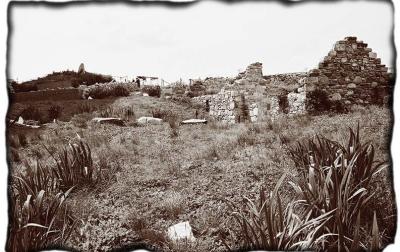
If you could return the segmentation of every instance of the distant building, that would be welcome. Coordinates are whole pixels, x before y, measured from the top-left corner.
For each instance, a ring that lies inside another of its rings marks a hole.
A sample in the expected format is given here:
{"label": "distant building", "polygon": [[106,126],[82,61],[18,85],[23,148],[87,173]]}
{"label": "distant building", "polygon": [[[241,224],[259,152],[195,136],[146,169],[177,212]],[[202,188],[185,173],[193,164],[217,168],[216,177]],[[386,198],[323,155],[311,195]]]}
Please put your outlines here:
{"label": "distant building", "polygon": [[137,76],[137,77],[140,81],[140,85],[159,86],[165,86],[170,84],[170,83],[161,78],[157,77],[145,76]]}

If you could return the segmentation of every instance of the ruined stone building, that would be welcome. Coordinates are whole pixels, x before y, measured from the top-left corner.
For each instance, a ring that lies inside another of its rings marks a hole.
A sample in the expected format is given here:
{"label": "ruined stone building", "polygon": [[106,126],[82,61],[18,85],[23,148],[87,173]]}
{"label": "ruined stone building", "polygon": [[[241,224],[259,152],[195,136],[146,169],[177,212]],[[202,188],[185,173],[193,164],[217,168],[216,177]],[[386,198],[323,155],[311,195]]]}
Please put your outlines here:
{"label": "ruined stone building", "polygon": [[344,110],[355,104],[362,105],[375,104],[380,105],[387,104],[391,90],[391,77],[386,66],[382,64],[376,53],[371,50],[364,41],[358,41],[356,37],[348,37],[335,43],[334,47],[316,68],[304,73],[294,73],[263,76],[262,64],[258,62],[248,66],[246,70],[233,79],[225,79],[224,87],[217,94],[194,97],[193,100],[206,105],[210,115],[220,121],[231,123],[242,121],[255,121],[268,118],[272,119],[285,114],[289,115],[311,113],[318,111],[335,110],[340,108]]}

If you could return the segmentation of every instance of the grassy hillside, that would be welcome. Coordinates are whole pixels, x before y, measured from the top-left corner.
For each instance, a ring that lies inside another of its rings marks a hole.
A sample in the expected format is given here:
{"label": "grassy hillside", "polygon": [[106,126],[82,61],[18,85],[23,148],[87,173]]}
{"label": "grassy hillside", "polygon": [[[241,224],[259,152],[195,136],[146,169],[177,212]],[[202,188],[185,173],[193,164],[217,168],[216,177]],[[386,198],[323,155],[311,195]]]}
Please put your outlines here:
{"label": "grassy hillside", "polygon": [[[369,108],[358,108],[346,115],[298,116],[272,122],[259,122],[252,124],[238,124],[227,126],[212,122],[206,125],[180,126],[165,123],[161,125],[131,126],[98,125],[93,123],[78,124],[76,118],[88,119],[97,112],[91,111],[73,116],[72,121],[49,125],[44,131],[31,133],[10,132],[9,147],[11,164],[15,172],[25,170],[24,160],[39,160],[42,164],[56,165],[43,145],[54,152],[70,143],[77,143],[79,137],[90,146],[94,166],[102,171],[102,179],[98,182],[77,188],[68,198],[67,203],[78,222],[66,244],[70,247],[83,251],[106,251],[117,246],[135,245],[163,251],[226,251],[225,242],[231,247],[242,246],[240,228],[232,218],[232,211],[228,206],[228,201],[241,206],[244,197],[257,201],[261,187],[270,193],[282,175],[287,174],[281,188],[282,201],[285,206],[297,195],[288,182],[298,180],[298,170],[288,153],[288,148],[295,145],[297,141],[307,139],[319,133],[329,139],[343,143],[347,142],[349,137],[348,127],[355,128],[360,123],[362,141],[371,141],[375,148],[376,160],[389,162],[388,135],[391,129],[391,118],[389,110],[373,106]],[[135,117],[148,116],[156,109],[171,111],[180,119],[193,118],[196,109],[189,105],[179,104],[157,98],[136,96],[109,100],[93,101],[93,105],[99,108],[104,105],[117,111],[123,107],[132,107]],[[394,236],[395,208],[388,168],[372,179],[377,199],[368,208],[380,210],[376,212],[381,234],[381,248],[389,243]],[[165,233],[169,226],[187,220],[192,224],[196,243],[178,246],[167,240]],[[64,119],[72,117],[81,105],[72,103],[63,105],[66,114]],[[361,231],[366,242],[369,230]],[[37,105],[45,110],[45,104]]]}

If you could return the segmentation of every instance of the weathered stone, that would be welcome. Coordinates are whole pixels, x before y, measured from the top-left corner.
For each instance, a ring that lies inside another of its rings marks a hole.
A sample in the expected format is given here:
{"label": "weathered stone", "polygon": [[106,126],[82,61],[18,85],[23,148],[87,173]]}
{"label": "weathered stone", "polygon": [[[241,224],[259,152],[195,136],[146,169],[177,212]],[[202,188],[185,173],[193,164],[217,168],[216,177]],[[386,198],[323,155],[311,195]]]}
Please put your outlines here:
{"label": "weathered stone", "polygon": [[195,238],[193,234],[192,229],[188,221],[184,221],[186,222],[181,222],[172,226],[169,227],[167,232],[168,234],[168,238],[173,241],[176,242],[182,241],[187,242],[195,242]]}
{"label": "weathered stone", "polygon": [[348,84],[347,87],[351,89],[355,89],[357,87],[356,84],[352,83]]}
{"label": "weathered stone", "polygon": [[333,93],[335,94],[331,95],[330,99],[333,101],[340,101],[342,98],[340,94],[338,93]]}
{"label": "weathered stone", "polygon": [[78,74],[84,74],[85,72],[85,68],[83,63],[81,63],[78,69]]}
{"label": "weathered stone", "polygon": [[353,81],[355,84],[360,84],[362,82],[362,78],[360,76],[356,76]]}
{"label": "weathered stone", "polygon": [[185,120],[180,123],[182,124],[207,124],[207,120],[203,119],[188,119],[190,120]]}
{"label": "weathered stone", "polygon": [[368,54],[370,58],[374,58],[373,59],[377,58],[377,53],[373,52],[369,52],[369,54]]}
{"label": "weathered stone", "polygon": [[104,124],[112,124],[122,126],[124,125],[124,121],[120,118],[104,118],[96,117],[91,120],[97,123]]}
{"label": "weathered stone", "polygon": [[142,124],[162,124],[163,120],[159,118],[149,117],[140,117],[137,121],[137,123]]}

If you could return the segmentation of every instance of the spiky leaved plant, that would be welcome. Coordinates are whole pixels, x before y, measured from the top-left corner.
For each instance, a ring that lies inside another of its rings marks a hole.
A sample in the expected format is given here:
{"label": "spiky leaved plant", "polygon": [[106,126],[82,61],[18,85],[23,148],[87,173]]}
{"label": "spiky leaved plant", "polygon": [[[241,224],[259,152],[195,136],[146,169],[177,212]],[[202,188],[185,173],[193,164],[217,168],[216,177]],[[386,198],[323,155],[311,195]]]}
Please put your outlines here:
{"label": "spiky leaved plant", "polygon": [[356,247],[362,247],[366,248],[367,241],[360,242],[359,235],[360,216],[365,217],[366,212],[363,208],[369,200],[373,199],[374,193],[369,185],[372,178],[386,166],[374,160],[374,147],[369,143],[361,143],[359,133],[359,126],[355,133],[351,128],[348,144],[344,146],[337,142],[332,141],[320,136],[311,139],[304,143],[298,143],[296,147],[289,148],[289,152],[296,165],[300,170],[301,176],[297,183],[291,183],[293,187],[303,201],[304,206],[311,212],[313,217],[317,217],[333,210],[334,217],[325,224],[324,233],[335,234],[328,236],[330,249],[344,251]]}
{"label": "spiky leaved plant", "polygon": [[49,171],[38,164],[35,168],[28,166],[26,172],[13,177],[14,181],[10,188],[10,217],[9,230],[6,247],[8,251],[30,251],[40,249],[50,245],[63,244],[69,237],[75,225],[75,220],[70,214],[66,207],[65,200],[73,188],[71,188],[64,193],[61,192],[57,193],[55,191],[57,187],[53,180]]}
{"label": "spiky leaved plant", "polygon": [[92,184],[96,182],[98,173],[96,167],[93,163],[90,147],[85,143],[81,140],[76,144],[71,144],[57,153],[53,153],[46,147],[49,153],[54,160],[56,164],[53,168],[53,172],[55,177],[58,181],[61,190],[65,191],[74,186],[80,186],[84,184]]}
{"label": "spiky leaved plant", "polygon": [[[239,225],[239,231],[234,236],[242,241],[240,245],[241,249],[248,249],[250,250],[259,249],[275,251],[300,250],[315,248],[324,240],[324,236],[321,236],[321,230],[324,226],[326,222],[332,218],[332,211],[321,215],[316,218],[312,217],[310,210],[297,212],[300,201],[292,201],[285,208],[282,204],[281,198],[278,191],[285,177],[285,175],[280,178],[274,189],[268,195],[264,189],[260,190],[259,198],[256,203],[244,196],[243,204],[229,202],[228,204],[234,218]],[[232,243],[225,239],[221,239],[223,243],[229,251],[236,250],[232,247]]]}

